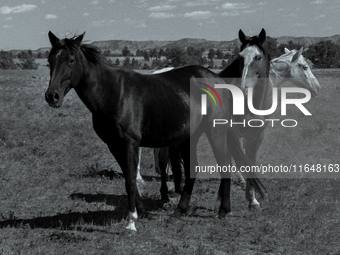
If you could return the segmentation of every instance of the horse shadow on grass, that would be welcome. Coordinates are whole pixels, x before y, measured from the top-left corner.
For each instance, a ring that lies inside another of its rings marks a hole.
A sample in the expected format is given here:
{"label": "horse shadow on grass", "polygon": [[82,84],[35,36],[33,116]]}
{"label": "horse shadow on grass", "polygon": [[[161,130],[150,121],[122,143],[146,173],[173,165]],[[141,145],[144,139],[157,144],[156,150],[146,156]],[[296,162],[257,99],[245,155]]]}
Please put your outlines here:
{"label": "horse shadow on grass", "polygon": [[[128,204],[128,200],[127,195],[117,195],[95,194],[88,194],[77,193],[70,195],[71,199],[80,199],[89,203],[96,202],[104,202],[108,205],[115,206],[115,209],[110,211],[94,211],[85,213],[77,212],[73,212],[61,214],[58,214],[54,216],[38,217],[30,219],[13,219],[0,221],[0,228],[13,227],[47,228],[50,229],[60,229],[64,230],[73,229],[77,226],[86,225],[86,224],[100,226],[108,226],[113,223],[117,223],[127,218],[128,214],[127,206]],[[156,211],[163,207],[163,204],[167,202],[158,199],[144,198],[142,201],[145,211],[139,215],[139,218],[148,218],[152,216],[151,211]]]}
{"label": "horse shadow on grass", "polygon": [[[124,178],[124,176],[123,174],[112,169],[106,169],[96,173],[96,175],[103,177],[109,178],[110,180]],[[146,175],[143,174],[142,177],[144,181],[151,182],[156,181],[161,182],[161,178],[160,176]],[[167,181],[173,181],[173,175],[171,174],[172,175],[167,175]]]}

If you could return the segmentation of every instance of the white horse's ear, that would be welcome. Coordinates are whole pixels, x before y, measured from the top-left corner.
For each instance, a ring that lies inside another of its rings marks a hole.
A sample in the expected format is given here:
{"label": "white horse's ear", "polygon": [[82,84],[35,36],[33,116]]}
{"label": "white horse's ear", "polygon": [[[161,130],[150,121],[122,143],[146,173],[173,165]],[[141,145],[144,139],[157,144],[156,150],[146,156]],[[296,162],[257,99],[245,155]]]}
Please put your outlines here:
{"label": "white horse's ear", "polygon": [[295,62],[297,62],[303,51],[303,46],[300,50],[295,53],[292,59],[293,64]]}
{"label": "white horse's ear", "polygon": [[289,53],[291,51],[285,47],[284,49],[285,53]]}

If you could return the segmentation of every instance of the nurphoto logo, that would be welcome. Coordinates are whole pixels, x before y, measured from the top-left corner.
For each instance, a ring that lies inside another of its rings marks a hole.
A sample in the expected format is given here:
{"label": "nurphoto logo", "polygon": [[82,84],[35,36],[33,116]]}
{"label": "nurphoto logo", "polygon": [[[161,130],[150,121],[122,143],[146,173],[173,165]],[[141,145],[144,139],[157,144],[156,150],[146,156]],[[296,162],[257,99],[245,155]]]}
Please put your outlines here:
{"label": "nurphoto logo", "polygon": [[[304,88],[288,87],[283,87],[281,90],[281,116],[287,116],[287,105],[294,105],[306,116],[311,116],[312,114],[307,110],[303,104],[307,103],[311,99],[311,95],[310,91]],[[222,102],[218,94],[215,89],[227,89],[231,92],[232,100],[233,115],[245,115],[245,97],[243,91],[237,86],[229,84],[215,84],[214,88],[204,83],[200,83],[211,89],[220,101],[221,106]],[[265,123],[265,121],[271,123],[271,126],[274,127],[274,123],[279,121],[283,127],[294,127],[298,125],[297,120],[293,119],[264,119],[248,119],[246,122],[245,118],[242,122],[236,122],[232,120],[220,119],[214,119],[213,126],[229,123],[231,126],[238,125],[253,127],[262,127]],[[268,116],[276,111],[278,104],[278,89],[275,87],[272,88],[272,104],[270,108],[262,110],[258,109],[255,109],[253,99],[253,87],[246,88],[247,98],[247,107],[252,114],[259,116]],[[201,94],[201,115],[207,115],[207,94]],[[304,98],[287,98],[287,94],[295,93],[303,94]],[[213,99],[216,106],[216,101],[213,95],[207,89],[202,89]]]}

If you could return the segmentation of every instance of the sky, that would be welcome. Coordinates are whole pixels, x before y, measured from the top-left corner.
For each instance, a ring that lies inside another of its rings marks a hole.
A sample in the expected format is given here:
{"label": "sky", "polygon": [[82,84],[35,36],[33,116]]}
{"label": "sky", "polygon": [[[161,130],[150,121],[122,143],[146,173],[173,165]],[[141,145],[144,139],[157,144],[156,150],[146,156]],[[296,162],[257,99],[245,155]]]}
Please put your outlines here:
{"label": "sky", "polygon": [[69,37],[85,32],[84,41],[90,42],[104,40],[178,40],[184,38],[201,38],[209,40],[228,41],[237,38],[239,29],[252,36],[259,33],[263,27],[270,37],[289,36],[316,36],[320,37],[340,34],[340,0],[267,0],[243,0],[237,1],[227,0],[20,0],[0,0],[0,50],[21,49],[37,49],[41,47],[50,47],[47,31],[51,31],[60,38]]}

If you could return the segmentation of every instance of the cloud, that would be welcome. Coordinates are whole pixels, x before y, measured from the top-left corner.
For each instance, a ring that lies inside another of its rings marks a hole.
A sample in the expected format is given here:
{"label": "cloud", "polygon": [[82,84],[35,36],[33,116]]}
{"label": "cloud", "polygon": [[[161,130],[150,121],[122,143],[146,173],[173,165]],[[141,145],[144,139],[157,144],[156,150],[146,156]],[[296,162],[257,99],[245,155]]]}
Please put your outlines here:
{"label": "cloud", "polygon": [[327,1],[321,0],[317,0],[309,3],[313,4],[323,4]]}
{"label": "cloud", "polygon": [[314,18],[315,19],[321,19],[327,17],[325,16],[327,15],[324,14],[320,15]]}
{"label": "cloud", "polygon": [[141,23],[139,24],[134,28],[145,28],[148,26],[144,23]]}
{"label": "cloud", "polygon": [[226,3],[222,5],[222,8],[225,9],[230,10],[245,9],[250,7],[250,6],[243,3]]}
{"label": "cloud", "polygon": [[47,19],[57,19],[58,18],[57,15],[51,14],[46,14],[44,18]]}
{"label": "cloud", "polygon": [[292,26],[295,27],[302,27],[306,25],[305,23],[296,23]]}
{"label": "cloud", "polygon": [[234,11],[227,12],[223,12],[221,15],[224,17],[233,17],[241,15],[240,14],[240,12],[233,10]]}
{"label": "cloud", "polygon": [[283,17],[294,17],[298,16],[294,13],[291,13],[283,15]]}
{"label": "cloud", "polygon": [[155,12],[162,11],[171,10],[177,8],[177,6],[173,5],[161,5],[159,6],[154,6],[149,8],[150,11],[157,11]]}
{"label": "cloud", "polygon": [[252,14],[257,12],[259,10],[255,9],[250,9],[252,10],[243,10],[242,13],[247,14]]}
{"label": "cloud", "polygon": [[12,25],[4,25],[3,28],[5,29],[7,29],[14,26]]}
{"label": "cloud", "polygon": [[91,14],[87,13],[83,13],[83,16],[89,16]]}
{"label": "cloud", "polygon": [[90,4],[93,5],[98,5],[99,4],[99,0],[93,0],[93,2],[92,0]]}
{"label": "cloud", "polygon": [[103,20],[98,20],[96,21],[92,21],[90,24],[89,22],[89,26],[95,27],[106,26],[110,26],[117,21],[113,20],[107,20],[109,21]]}
{"label": "cloud", "polygon": [[23,13],[28,12],[33,10],[38,7],[35,5],[28,4],[25,4],[17,6],[14,7],[4,6],[0,8],[0,13],[4,14],[17,13]]}
{"label": "cloud", "polygon": [[12,20],[13,18],[11,16],[4,19],[5,20]]}
{"label": "cloud", "polygon": [[211,12],[209,11],[193,11],[195,12],[186,13],[185,12],[184,17],[188,18],[197,19],[206,19],[210,17],[211,17]]}
{"label": "cloud", "polygon": [[176,15],[171,13],[157,12],[152,12],[149,16],[150,18],[161,19],[165,19],[172,18],[176,17]]}
{"label": "cloud", "polygon": [[217,4],[215,3],[222,1],[220,0],[197,0],[195,1],[190,1],[185,4],[185,6],[194,7],[201,6],[212,5]]}

